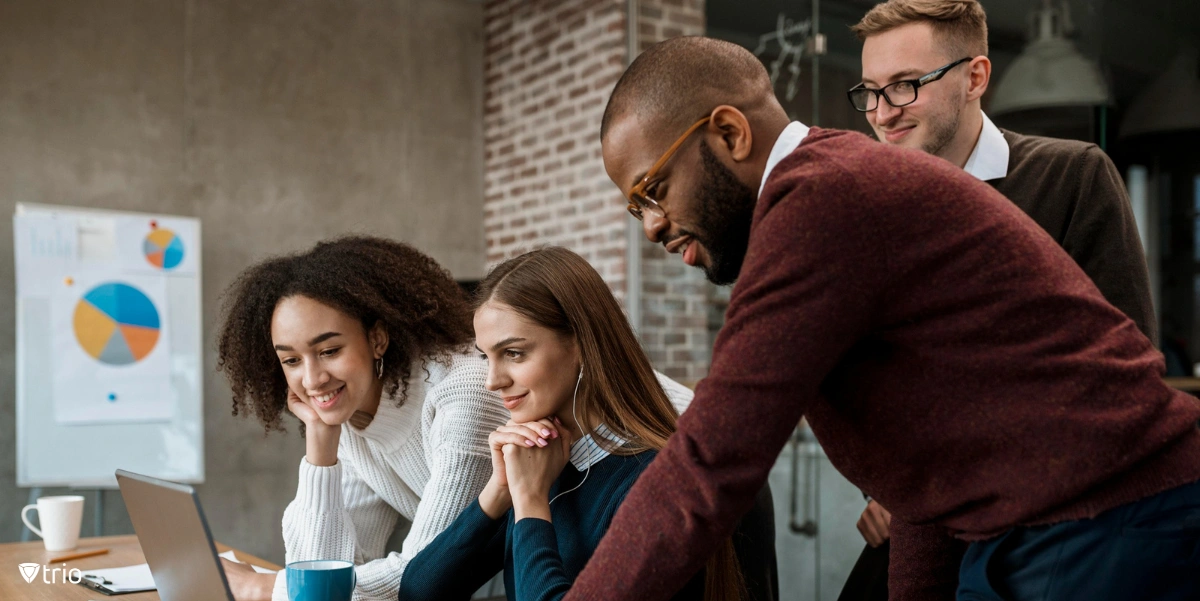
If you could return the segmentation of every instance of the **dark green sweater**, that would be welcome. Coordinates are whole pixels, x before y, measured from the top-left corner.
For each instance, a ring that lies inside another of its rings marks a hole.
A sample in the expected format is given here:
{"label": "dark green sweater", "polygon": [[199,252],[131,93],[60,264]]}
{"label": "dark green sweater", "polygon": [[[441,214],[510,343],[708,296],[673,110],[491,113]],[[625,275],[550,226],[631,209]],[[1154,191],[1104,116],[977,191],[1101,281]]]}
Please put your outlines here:
{"label": "dark green sweater", "polygon": [[[587,562],[607,530],[613,516],[636,479],[657,453],[649,451],[631,456],[610,455],[594,465],[583,486],[559,498],[550,506],[553,523],[538,519],[525,519],[514,523],[512,510],[503,518],[492,521],[475,501],[444,531],[411,560],[404,571],[399,597],[403,601],[442,601],[465,600],[503,568],[507,595],[510,600],[533,601],[560,599]],[[759,564],[769,560],[774,574],[773,533],[767,532],[765,538],[760,532],[750,544],[741,539],[738,548],[742,560]],[[551,490],[551,498],[578,485],[585,475],[569,463]],[[704,574],[701,570],[673,598],[680,600],[701,600],[704,592]],[[771,599],[773,583],[761,582],[757,573],[747,575],[747,584],[753,599]],[[769,494],[764,505],[761,498],[752,513],[759,511],[772,512]],[[753,560],[742,553],[745,547],[767,546],[755,551]],[[662,536],[663,532],[646,532],[647,536]],[[613,581],[611,587],[620,588],[623,584]]]}

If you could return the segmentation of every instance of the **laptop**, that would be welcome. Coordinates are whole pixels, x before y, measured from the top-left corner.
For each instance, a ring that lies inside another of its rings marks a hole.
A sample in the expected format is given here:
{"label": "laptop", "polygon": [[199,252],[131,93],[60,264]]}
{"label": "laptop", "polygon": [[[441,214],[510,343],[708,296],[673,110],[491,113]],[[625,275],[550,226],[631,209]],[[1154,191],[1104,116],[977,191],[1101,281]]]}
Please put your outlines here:
{"label": "laptop", "polygon": [[197,495],[193,487],[117,469],[116,477],[137,537],[162,601],[209,601],[219,599],[234,601]]}

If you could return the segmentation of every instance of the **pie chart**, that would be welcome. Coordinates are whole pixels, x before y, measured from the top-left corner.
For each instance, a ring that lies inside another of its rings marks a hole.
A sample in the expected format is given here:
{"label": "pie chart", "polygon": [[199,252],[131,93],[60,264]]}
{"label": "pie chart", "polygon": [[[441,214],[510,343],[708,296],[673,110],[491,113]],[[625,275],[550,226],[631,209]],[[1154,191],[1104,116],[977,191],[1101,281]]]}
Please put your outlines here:
{"label": "pie chart", "polygon": [[159,269],[168,270],[175,268],[181,263],[184,257],[184,245],[179,236],[172,229],[158,228],[153,230],[148,234],[143,243],[143,252],[148,262]]}
{"label": "pie chart", "polygon": [[135,287],[120,282],[107,282],[99,285],[87,292],[76,305],[73,322],[75,336],[83,350],[90,356],[104,364],[118,366],[133,364],[149,355],[155,347],[160,335],[160,320],[159,313],[151,299]]}

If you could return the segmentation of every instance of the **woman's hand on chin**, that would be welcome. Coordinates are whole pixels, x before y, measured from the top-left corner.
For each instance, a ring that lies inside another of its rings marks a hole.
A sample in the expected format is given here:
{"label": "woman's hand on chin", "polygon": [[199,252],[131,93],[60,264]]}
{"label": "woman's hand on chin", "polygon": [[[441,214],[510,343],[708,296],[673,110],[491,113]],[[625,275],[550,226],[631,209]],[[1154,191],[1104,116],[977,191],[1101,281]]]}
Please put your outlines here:
{"label": "woman's hand on chin", "polygon": [[510,421],[489,435],[489,446],[493,469],[492,475],[479,498],[480,506],[489,517],[497,519],[512,507],[512,500],[504,461],[503,446],[510,445],[528,448],[546,447],[561,436],[559,432],[561,428],[548,418],[534,422],[520,423]]}
{"label": "woman's hand on chin", "polygon": [[309,463],[315,466],[331,466],[337,464],[337,450],[341,429],[340,425],[329,425],[322,421],[314,408],[308,404],[307,400],[303,400],[289,386],[287,402],[288,409],[305,424],[306,456]]}
{"label": "woman's hand on chin", "polygon": [[565,428],[559,428],[559,437],[543,447],[531,447],[508,444],[503,447],[503,456],[516,520],[527,518],[537,518],[550,521],[549,496],[550,488],[561,473],[570,457],[571,435]]}

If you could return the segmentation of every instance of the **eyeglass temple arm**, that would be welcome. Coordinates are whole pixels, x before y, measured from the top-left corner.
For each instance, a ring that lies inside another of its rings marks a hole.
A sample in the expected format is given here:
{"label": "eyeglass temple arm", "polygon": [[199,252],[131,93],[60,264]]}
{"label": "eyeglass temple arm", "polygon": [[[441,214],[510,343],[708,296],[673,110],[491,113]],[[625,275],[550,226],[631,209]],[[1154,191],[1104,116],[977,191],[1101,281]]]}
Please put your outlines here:
{"label": "eyeglass temple arm", "polygon": [[700,127],[707,123],[711,118],[711,116],[706,116],[696,122],[686,130],[684,134],[680,137],[648,171],[639,184],[639,188],[645,186],[656,173],[673,155],[684,142]]}
{"label": "eyeglass temple arm", "polygon": [[932,72],[915,81],[919,83],[918,87],[925,85],[934,81],[940,80],[951,69],[961,63],[972,60],[972,57],[964,57]]}

